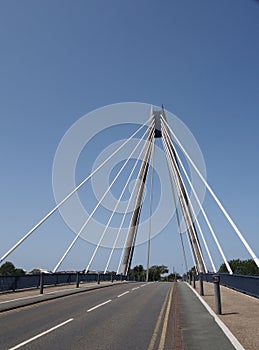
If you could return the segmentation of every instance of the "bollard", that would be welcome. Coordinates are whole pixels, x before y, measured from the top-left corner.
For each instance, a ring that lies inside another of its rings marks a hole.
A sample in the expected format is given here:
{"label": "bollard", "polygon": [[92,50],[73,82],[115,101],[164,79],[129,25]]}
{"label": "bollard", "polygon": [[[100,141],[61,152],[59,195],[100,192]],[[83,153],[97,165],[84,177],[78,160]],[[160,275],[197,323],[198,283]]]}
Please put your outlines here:
{"label": "bollard", "polygon": [[76,288],[79,288],[80,280],[80,274],[81,273],[77,272],[76,277]]}
{"label": "bollard", "polygon": [[100,284],[100,274],[98,272],[97,280],[97,284]]}
{"label": "bollard", "polygon": [[190,272],[189,277],[189,283],[191,286],[192,278],[192,272]]}
{"label": "bollard", "polygon": [[113,273],[111,273],[111,283],[113,283]]}
{"label": "bollard", "polygon": [[121,283],[123,279],[123,275],[121,273],[120,278]]}
{"label": "bollard", "polygon": [[214,275],[213,278],[214,288],[215,300],[215,304],[216,314],[221,314],[222,312],[221,303],[220,286],[220,276],[218,275]]}
{"label": "bollard", "polygon": [[200,295],[203,296],[204,296],[203,280],[203,273],[201,273],[199,274],[200,288]]}
{"label": "bollard", "polygon": [[196,286],[195,275],[193,275],[193,288],[196,289]]}
{"label": "bollard", "polygon": [[40,277],[40,294],[43,294],[44,284],[44,274],[45,273],[41,272]]}

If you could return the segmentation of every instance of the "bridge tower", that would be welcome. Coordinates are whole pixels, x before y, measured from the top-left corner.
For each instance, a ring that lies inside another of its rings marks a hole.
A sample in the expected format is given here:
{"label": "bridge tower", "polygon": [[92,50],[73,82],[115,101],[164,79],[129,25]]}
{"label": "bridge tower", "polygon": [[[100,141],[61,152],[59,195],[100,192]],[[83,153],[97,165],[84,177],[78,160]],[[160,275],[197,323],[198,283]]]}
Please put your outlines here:
{"label": "bridge tower", "polygon": [[130,269],[137,235],[138,227],[142,206],[143,197],[145,185],[150,164],[151,154],[156,138],[163,138],[164,151],[166,152],[165,145],[167,148],[167,155],[168,169],[172,169],[172,177],[169,170],[169,175],[172,179],[171,183],[177,190],[177,194],[180,204],[181,210],[194,258],[197,271],[202,272],[206,271],[201,248],[195,226],[194,219],[191,212],[188,197],[185,189],[173,143],[169,132],[166,125],[163,122],[166,118],[163,106],[161,110],[151,111],[148,127],[148,131],[144,151],[144,155],[138,176],[136,194],[131,220],[128,232],[125,246],[121,271],[123,275],[127,275]]}

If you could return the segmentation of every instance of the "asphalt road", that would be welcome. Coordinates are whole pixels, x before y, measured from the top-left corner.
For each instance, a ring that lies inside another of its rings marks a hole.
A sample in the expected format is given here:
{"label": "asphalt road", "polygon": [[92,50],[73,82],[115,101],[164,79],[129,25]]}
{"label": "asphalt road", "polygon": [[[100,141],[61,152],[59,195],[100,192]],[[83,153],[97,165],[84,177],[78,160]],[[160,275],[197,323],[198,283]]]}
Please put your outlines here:
{"label": "asphalt road", "polygon": [[0,317],[0,349],[58,349],[123,350],[145,349],[150,350],[172,349],[173,336],[172,331],[172,312],[171,295],[173,287],[173,283],[129,283],[73,295],[58,299],[41,303],[2,313]]}

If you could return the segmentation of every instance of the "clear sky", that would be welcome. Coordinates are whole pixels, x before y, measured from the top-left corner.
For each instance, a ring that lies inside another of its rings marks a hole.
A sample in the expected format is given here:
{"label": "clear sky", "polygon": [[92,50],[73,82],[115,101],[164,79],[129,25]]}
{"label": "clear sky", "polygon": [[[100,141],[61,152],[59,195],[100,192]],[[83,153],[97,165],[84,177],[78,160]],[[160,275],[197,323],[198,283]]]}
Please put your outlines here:
{"label": "clear sky", "polygon": [[[226,0],[210,1],[206,0],[160,1],[95,1],[39,0],[7,1],[0,0],[0,134],[1,156],[0,245],[0,255],[4,254],[19,238],[48,212],[55,204],[52,188],[52,165],[57,146],[65,133],[80,117],[99,107],[120,102],[141,102],[157,105],[164,104],[167,109],[179,117],[193,133],[202,151],[207,166],[207,179],[258,256],[259,254],[258,176],[259,166],[258,158],[259,142],[258,134],[259,88],[259,2],[254,0]],[[37,267],[52,268],[74,236],[57,214],[51,222],[46,224],[7,259],[28,270]],[[163,264],[182,272],[183,262],[176,225],[172,221],[151,243],[151,264]],[[208,209],[219,232],[228,258],[250,258],[208,198]],[[64,270],[85,267],[94,247],[81,240],[63,266]],[[136,248],[133,264],[146,264],[146,244]],[[92,268],[102,268],[105,254],[98,257]],[[223,261],[215,251],[217,266]]]}

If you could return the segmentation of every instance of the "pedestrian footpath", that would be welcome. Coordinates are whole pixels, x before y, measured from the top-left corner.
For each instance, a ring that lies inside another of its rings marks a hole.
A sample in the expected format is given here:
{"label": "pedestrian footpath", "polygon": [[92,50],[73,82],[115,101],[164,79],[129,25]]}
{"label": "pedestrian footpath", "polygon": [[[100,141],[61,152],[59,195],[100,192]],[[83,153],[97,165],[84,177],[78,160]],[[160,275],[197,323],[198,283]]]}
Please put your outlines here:
{"label": "pedestrian footpath", "polygon": [[[218,316],[219,318],[239,341],[246,350],[259,350],[259,299],[242,293],[227,287],[221,285],[220,287],[222,310],[222,314]],[[215,311],[215,306],[214,287],[213,283],[203,282],[204,290],[204,296],[201,298],[209,305],[211,309]],[[199,283],[196,283],[196,291],[200,294]]]}
{"label": "pedestrian footpath", "polygon": [[237,349],[242,350],[244,349],[230,332],[230,339],[215,320],[215,318],[202,303],[199,298],[187,283],[182,282],[177,284],[178,301],[179,313],[179,319],[182,341],[183,349],[194,350],[230,350]]}

